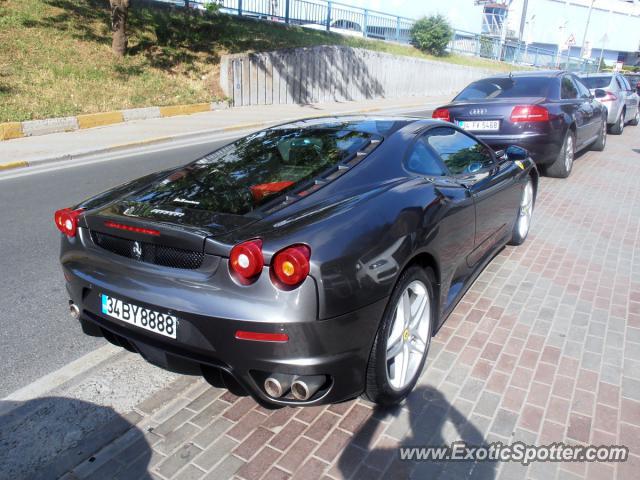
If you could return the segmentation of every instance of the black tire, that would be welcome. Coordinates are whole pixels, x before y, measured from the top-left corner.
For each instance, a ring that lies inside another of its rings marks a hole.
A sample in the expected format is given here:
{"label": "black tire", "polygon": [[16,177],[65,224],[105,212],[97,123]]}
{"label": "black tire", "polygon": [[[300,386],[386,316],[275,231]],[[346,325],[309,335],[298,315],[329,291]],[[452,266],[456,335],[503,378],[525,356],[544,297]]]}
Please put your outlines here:
{"label": "black tire", "polygon": [[634,119],[629,122],[629,125],[633,126],[637,126],[640,122],[640,106],[639,106],[636,112]]}
{"label": "black tire", "polygon": [[[397,404],[404,400],[415,386],[421,374],[429,350],[431,337],[433,333],[433,325],[436,321],[436,305],[433,286],[435,277],[431,269],[425,269],[417,265],[414,265],[405,270],[400,277],[390,297],[373,344],[366,372],[366,386],[363,396],[370,401],[383,406],[389,406]],[[397,303],[407,287],[416,280],[422,282],[426,288],[429,298],[430,319],[427,337],[426,348],[418,368],[410,382],[403,389],[395,389],[389,381],[387,373],[387,343],[395,315]]]}
{"label": "black tire", "polygon": [[600,134],[597,140],[592,144],[591,149],[595,151],[602,151],[606,148],[607,132],[607,126],[606,117],[603,117],[602,121],[602,125],[600,128]]}
{"label": "black tire", "polygon": [[[565,138],[561,148],[555,160],[552,164],[547,166],[545,171],[548,176],[558,178],[566,178],[570,175],[573,165],[573,160],[575,157],[575,135],[572,130],[569,130]],[[565,157],[571,152],[571,159],[569,160]],[[572,144],[569,146],[569,141]]]}
{"label": "black tire", "polygon": [[623,133],[625,124],[624,118],[626,113],[624,109],[623,109],[618,119],[615,124],[611,127],[610,131],[611,133],[616,135],[620,135]]}
{"label": "black tire", "polygon": [[[525,241],[529,232],[531,220],[535,205],[536,193],[535,183],[532,176],[530,176],[524,188],[519,208],[518,209],[517,217],[512,230],[512,236],[509,242],[509,245],[516,246],[522,245]],[[530,184],[531,189],[530,194],[531,195],[529,207],[529,216],[526,231],[522,231],[520,227],[520,222],[523,215],[523,205],[525,198],[527,195],[526,190]]]}

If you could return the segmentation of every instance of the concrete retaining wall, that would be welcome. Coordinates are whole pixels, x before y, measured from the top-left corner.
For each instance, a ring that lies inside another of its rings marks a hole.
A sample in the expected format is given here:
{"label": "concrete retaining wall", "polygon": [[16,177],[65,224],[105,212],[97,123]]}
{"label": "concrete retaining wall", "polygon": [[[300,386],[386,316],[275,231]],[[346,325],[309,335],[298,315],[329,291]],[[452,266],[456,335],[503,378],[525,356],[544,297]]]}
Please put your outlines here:
{"label": "concrete retaining wall", "polygon": [[223,56],[221,64],[220,84],[233,106],[298,103],[302,104],[335,101],[351,101],[365,99],[403,97],[415,95],[443,95],[454,94],[472,81],[495,73],[495,71],[409,57],[404,57],[361,49],[337,46],[319,46],[315,47]]}

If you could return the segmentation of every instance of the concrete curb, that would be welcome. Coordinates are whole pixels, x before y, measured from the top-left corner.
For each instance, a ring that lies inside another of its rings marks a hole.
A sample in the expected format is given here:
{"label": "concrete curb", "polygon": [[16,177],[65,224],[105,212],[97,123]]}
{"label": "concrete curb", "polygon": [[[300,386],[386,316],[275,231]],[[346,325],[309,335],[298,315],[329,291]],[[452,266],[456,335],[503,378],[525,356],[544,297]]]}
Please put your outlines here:
{"label": "concrete curb", "polygon": [[[260,128],[279,123],[284,123],[301,119],[317,117],[316,113],[306,115],[255,122],[237,124],[170,136],[148,138],[143,140],[113,145],[106,147],[88,149],[70,154],[39,158],[28,161],[17,161],[0,164],[0,171],[14,169],[39,166],[51,163],[75,160],[79,160],[86,157],[157,144],[175,141],[183,141],[191,138],[196,139],[222,133]],[[341,112],[340,115],[359,114],[364,114],[383,110],[383,107],[371,107]],[[397,107],[409,109],[424,106],[424,102],[404,105]],[[328,113],[324,116],[332,116],[332,113]]]}
{"label": "concrete curb", "polygon": [[163,107],[148,107],[90,114],[30,121],[0,123],[0,141],[33,136],[72,131],[109,125],[135,120],[140,120],[175,116],[180,115],[189,115],[197,113],[227,109],[229,105],[225,102],[214,102],[212,103],[205,103],[169,106]]}

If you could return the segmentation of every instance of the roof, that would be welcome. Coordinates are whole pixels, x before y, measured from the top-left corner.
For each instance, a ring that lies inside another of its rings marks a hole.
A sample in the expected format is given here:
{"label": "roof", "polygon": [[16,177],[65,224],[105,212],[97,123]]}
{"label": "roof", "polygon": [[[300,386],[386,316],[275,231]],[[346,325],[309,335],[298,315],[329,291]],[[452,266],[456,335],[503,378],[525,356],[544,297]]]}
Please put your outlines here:
{"label": "roof", "polygon": [[343,116],[331,116],[303,119],[272,127],[272,129],[319,129],[335,129],[350,130],[388,137],[402,128],[410,124],[425,119],[418,117],[390,116],[363,116],[345,115]]}
{"label": "roof", "polygon": [[530,71],[523,71],[511,72],[508,74],[494,75],[488,78],[505,78],[512,77],[516,78],[521,77],[532,77],[555,78],[560,76],[568,72],[561,70],[532,70]]}

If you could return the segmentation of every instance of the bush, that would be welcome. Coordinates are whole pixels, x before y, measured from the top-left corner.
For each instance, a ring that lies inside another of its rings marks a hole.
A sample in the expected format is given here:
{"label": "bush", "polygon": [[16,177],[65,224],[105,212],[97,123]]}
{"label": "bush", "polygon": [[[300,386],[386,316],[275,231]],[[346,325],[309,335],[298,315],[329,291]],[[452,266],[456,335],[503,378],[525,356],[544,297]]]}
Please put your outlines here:
{"label": "bush", "polygon": [[414,25],[411,31],[412,40],[415,46],[421,50],[427,53],[438,56],[444,56],[446,53],[446,48],[453,35],[453,31],[446,18],[439,14],[419,19]]}

